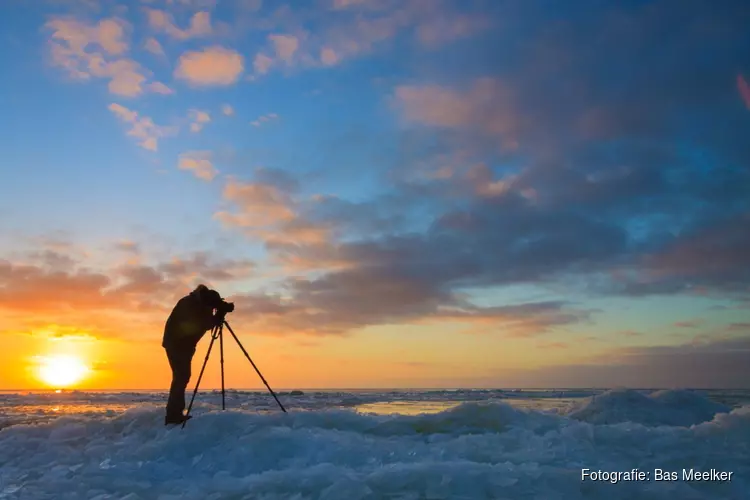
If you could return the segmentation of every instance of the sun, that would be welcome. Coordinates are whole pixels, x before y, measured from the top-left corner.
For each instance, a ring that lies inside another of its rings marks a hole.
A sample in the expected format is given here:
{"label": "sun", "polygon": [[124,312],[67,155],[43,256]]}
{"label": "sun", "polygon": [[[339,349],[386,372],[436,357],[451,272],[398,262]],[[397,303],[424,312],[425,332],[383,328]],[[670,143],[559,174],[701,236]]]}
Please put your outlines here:
{"label": "sun", "polygon": [[63,388],[71,386],[81,381],[89,372],[88,366],[77,357],[68,355],[55,355],[42,358],[38,369],[38,377],[46,384],[55,388]]}

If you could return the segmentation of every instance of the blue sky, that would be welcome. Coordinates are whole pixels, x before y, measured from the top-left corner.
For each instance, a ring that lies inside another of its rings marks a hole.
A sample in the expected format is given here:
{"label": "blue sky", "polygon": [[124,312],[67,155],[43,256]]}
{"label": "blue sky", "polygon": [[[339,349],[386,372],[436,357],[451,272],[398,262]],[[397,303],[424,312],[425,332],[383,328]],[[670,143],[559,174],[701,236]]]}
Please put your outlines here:
{"label": "blue sky", "polygon": [[[750,162],[750,14],[741,1],[725,2],[721,10],[699,1],[559,2],[543,1],[313,0],[302,2],[181,0],[85,1],[50,0],[31,3],[8,1],[1,8],[0,148],[4,181],[0,189],[1,269],[0,313],[11,337],[21,329],[81,330],[101,344],[153,345],[157,362],[161,325],[173,302],[201,281],[215,286],[238,303],[236,322],[262,339],[271,356],[281,356],[291,341],[299,359],[367,358],[367,353],[381,353],[345,376],[361,385],[538,385],[578,380],[586,369],[609,386],[623,382],[622,373],[650,363],[644,384],[738,385],[736,372],[721,367],[747,358],[750,325],[749,222]],[[387,362],[388,345],[404,336],[398,380],[379,380],[375,366]],[[681,371],[696,349],[727,356],[706,355],[705,379]],[[114,379],[138,385],[127,362]],[[18,353],[33,348],[27,341],[15,340]],[[463,353],[460,361],[446,362],[452,351]],[[493,366],[486,353],[500,352]],[[334,384],[322,374],[315,383]]]}

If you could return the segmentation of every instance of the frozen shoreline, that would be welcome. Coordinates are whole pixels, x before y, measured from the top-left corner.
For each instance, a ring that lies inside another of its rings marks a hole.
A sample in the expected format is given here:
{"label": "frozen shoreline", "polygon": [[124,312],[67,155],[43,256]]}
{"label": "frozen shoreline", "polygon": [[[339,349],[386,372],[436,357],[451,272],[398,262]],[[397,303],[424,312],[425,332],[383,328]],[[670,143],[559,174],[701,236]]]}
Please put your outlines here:
{"label": "frozen shoreline", "polygon": [[[737,499],[750,488],[750,406],[731,408],[689,391],[662,391],[648,395],[634,391],[613,391],[581,399],[566,413],[514,407],[506,401],[474,400],[437,413],[418,415],[375,415],[332,406],[358,394],[305,395],[283,399],[290,413],[280,413],[270,395],[259,392],[231,394],[226,411],[217,410],[220,393],[205,394],[186,430],[165,428],[158,393],[117,412],[101,411],[103,401],[93,401],[95,410],[65,415],[42,422],[11,425],[0,431],[0,498],[67,499],[219,499],[226,498],[362,500],[403,498],[466,499],[529,498],[561,499],[692,498]],[[731,481],[636,481],[616,483],[579,480],[583,468],[611,471],[693,470],[733,472]],[[142,395],[102,395],[113,405]],[[13,404],[29,396],[12,396]],[[253,410],[239,407],[250,402]]]}

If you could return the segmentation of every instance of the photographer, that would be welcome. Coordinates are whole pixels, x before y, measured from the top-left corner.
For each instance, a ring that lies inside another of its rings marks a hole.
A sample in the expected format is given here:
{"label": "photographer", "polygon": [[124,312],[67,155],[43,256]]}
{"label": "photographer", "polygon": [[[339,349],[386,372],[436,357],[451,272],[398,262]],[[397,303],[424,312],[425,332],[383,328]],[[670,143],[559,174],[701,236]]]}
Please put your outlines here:
{"label": "photographer", "polygon": [[166,322],[162,344],[165,349],[172,372],[172,380],[166,408],[165,425],[182,423],[186,418],[183,414],[185,407],[185,391],[191,376],[191,365],[197,344],[205,334],[222,321],[226,312],[231,312],[232,304],[224,302],[219,293],[203,285],[199,285],[195,290],[178,301]]}

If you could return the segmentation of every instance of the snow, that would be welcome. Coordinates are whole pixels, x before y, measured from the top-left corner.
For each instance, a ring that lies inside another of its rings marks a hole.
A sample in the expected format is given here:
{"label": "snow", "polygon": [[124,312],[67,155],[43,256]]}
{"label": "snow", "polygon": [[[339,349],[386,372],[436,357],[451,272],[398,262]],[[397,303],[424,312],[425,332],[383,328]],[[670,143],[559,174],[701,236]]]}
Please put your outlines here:
{"label": "snow", "polygon": [[[730,408],[688,391],[645,392],[624,390],[592,394],[567,413],[512,406],[514,398],[501,391],[355,394],[349,393],[311,393],[281,398],[289,413],[282,413],[267,393],[231,392],[225,412],[215,408],[221,397],[215,393],[201,395],[186,429],[163,427],[163,394],[24,394],[0,396],[5,427],[0,432],[0,499],[116,499],[120,500],[219,499],[323,499],[327,500],[422,499],[663,499],[744,499],[750,486],[750,405]],[[652,470],[715,469],[734,473],[731,482],[581,482],[581,468],[607,471]],[[355,399],[362,404],[385,400],[465,400],[456,407],[437,413],[417,415],[367,415],[347,406]],[[76,406],[76,402],[85,409],[57,416],[27,412],[23,423],[18,423],[28,408],[36,412],[46,404]]]}
{"label": "snow", "polygon": [[666,425],[687,426],[711,420],[717,413],[726,413],[732,409],[728,406],[713,402],[697,394],[687,391],[658,391],[647,395],[631,390],[614,390],[591,398],[585,405],[569,414],[569,417],[597,424],[610,424],[626,422],[634,422],[646,425]]}

